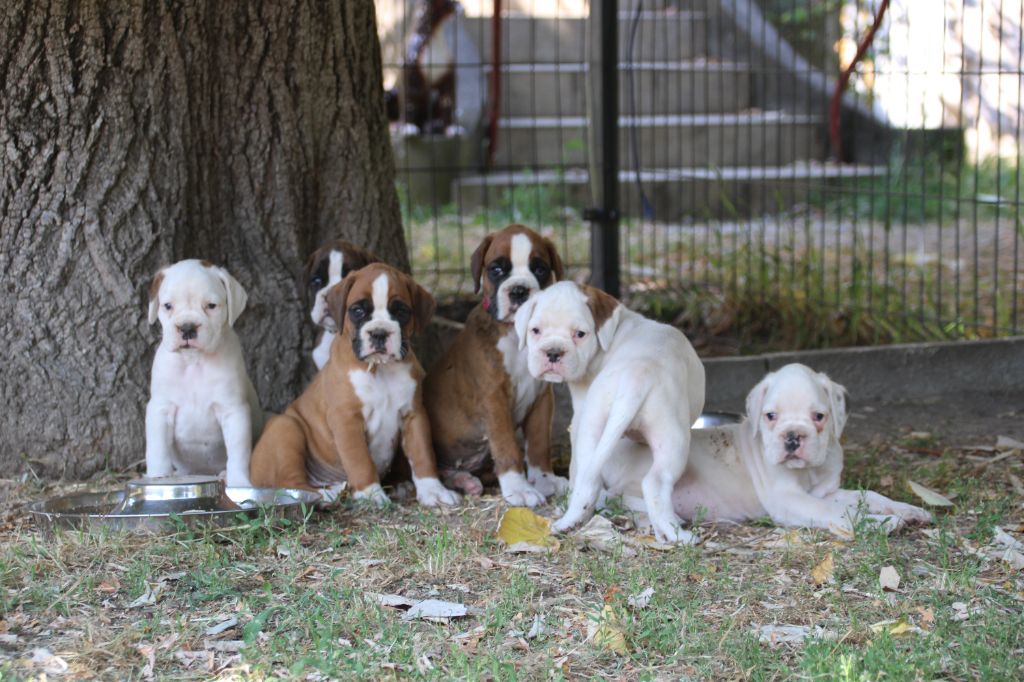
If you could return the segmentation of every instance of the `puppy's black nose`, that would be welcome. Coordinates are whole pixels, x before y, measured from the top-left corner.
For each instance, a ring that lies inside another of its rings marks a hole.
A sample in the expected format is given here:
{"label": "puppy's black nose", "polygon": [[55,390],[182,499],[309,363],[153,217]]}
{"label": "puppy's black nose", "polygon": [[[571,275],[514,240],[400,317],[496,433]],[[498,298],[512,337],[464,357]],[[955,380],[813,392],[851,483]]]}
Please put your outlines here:
{"label": "puppy's black nose", "polygon": [[794,432],[786,432],[784,443],[785,450],[789,453],[793,453],[800,447],[801,437],[800,435]]}
{"label": "puppy's black nose", "polygon": [[530,291],[529,288],[521,285],[515,285],[509,291],[509,301],[515,304],[520,304],[524,302],[528,299]]}
{"label": "puppy's black nose", "polygon": [[564,351],[558,350],[550,350],[545,352],[549,361],[549,362],[553,364],[559,361],[561,357],[565,354]]}
{"label": "puppy's black nose", "polygon": [[382,349],[385,347],[389,334],[387,331],[370,331],[369,335],[371,343],[375,348]]}
{"label": "puppy's black nose", "polygon": [[190,323],[187,324],[179,325],[178,328],[182,335],[182,339],[187,341],[195,339],[197,336],[198,325]]}

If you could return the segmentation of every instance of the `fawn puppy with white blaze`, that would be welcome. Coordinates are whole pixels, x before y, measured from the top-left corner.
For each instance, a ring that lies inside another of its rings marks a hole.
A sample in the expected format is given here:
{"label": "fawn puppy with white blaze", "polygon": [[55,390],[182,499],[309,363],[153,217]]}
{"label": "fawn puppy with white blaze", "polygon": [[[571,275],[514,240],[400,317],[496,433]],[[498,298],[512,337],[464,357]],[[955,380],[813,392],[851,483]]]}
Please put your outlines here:
{"label": "fawn puppy with white blaze", "polygon": [[[515,322],[520,344],[527,349],[528,369],[534,377],[554,382],[567,382],[572,398],[570,494],[567,512],[551,526],[555,531],[566,531],[591,519],[603,490],[614,493],[623,479],[640,481],[643,502],[658,540],[669,542],[695,542],[695,537],[683,528],[672,507],[672,487],[684,471],[690,446],[690,426],[703,409],[705,381],[704,368],[688,340],[679,330],[643,317],[596,288],[563,281],[539,293],[517,311]],[[633,449],[646,453],[646,461],[633,455]]]}
{"label": "fawn puppy with white blaze", "polygon": [[151,379],[151,395],[146,412],[146,475],[150,477],[192,474],[224,474],[228,486],[248,486],[251,449],[263,426],[263,414],[255,391],[246,371],[241,345],[232,326],[247,304],[246,291],[227,271],[208,262],[193,259],[180,261],[158,271],[151,286],[148,313],[149,324],[161,321],[162,339],[154,357]]}
{"label": "fawn puppy with white blaze", "polygon": [[[563,263],[551,241],[522,225],[512,225],[485,237],[471,257],[471,269],[476,293],[484,293],[481,301],[471,312],[462,331],[427,376],[424,387],[426,405],[430,415],[439,466],[447,484],[469,494],[480,494],[483,487],[477,476],[493,468],[505,500],[511,505],[532,506],[543,504],[546,497],[567,487],[566,478],[554,475],[551,460],[551,430],[554,400],[550,386],[530,375],[513,326],[515,312],[540,291],[563,277]],[[524,436],[528,466],[524,473],[524,454],[515,436],[521,427]]]}
{"label": "fawn puppy with white blaze", "polygon": [[335,239],[324,243],[313,252],[307,262],[303,272],[303,287],[306,293],[307,301],[311,306],[311,319],[321,329],[311,355],[318,370],[325,365],[330,355],[330,348],[337,333],[337,322],[331,318],[326,299],[326,292],[351,272],[372,263],[382,261],[376,255],[357,246],[351,242],[343,239]]}
{"label": "fawn puppy with white blaze", "polygon": [[459,496],[442,485],[438,479],[427,414],[422,404],[421,383],[424,373],[409,344],[410,337],[427,326],[436,307],[430,294],[402,271],[377,262],[350,273],[325,294],[329,315],[339,326],[328,361],[306,389],[282,414],[271,418],[253,452],[250,472],[253,483],[258,486],[318,489],[345,483],[354,491],[353,496],[384,506],[389,500],[380,483],[380,476],[389,469],[400,447],[410,463],[419,503],[430,506],[459,504]]}

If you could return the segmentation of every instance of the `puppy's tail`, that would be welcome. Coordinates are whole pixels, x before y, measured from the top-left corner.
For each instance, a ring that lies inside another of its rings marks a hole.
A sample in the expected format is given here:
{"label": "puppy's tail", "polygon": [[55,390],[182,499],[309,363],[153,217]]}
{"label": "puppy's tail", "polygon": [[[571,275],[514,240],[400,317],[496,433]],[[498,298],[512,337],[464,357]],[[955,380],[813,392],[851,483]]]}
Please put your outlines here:
{"label": "puppy's tail", "polygon": [[653,385],[653,382],[627,380],[620,383],[612,404],[604,430],[596,446],[596,452],[602,454],[610,451],[624,435],[645,401]]}

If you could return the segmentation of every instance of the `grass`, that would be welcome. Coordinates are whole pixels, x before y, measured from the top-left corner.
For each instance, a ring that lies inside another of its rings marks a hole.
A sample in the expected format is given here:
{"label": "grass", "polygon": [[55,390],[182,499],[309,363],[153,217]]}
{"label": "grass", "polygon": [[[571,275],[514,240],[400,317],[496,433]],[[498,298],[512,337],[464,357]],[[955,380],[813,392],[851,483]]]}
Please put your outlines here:
{"label": "grass", "polygon": [[[493,535],[504,506],[492,495],[450,511],[424,510],[407,501],[380,512],[345,503],[287,527],[257,519],[230,530],[183,531],[165,537],[65,533],[54,539],[41,538],[20,510],[20,502],[65,490],[68,486],[5,483],[0,535],[0,679],[28,679],[67,666],[60,679],[492,679],[822,679],[827,680],[1012,679],[1024,676],[1024,577],[1003,562],[979,555],[997,525],[1019,537],[1024,527],[1024,511],[1006,481],[1024,470],[1019,455],[985,467],[936,441],[848,449],[846,480],[907,501],[906,477],[955,496],[956,508],[937,515],[935,527],[887,536],[866,524],[851,541],[815,531],[780,532],[763,524],[703,526],[704,545],[667,550],[639,549],[637,556],[595,550],[570,537],[553,554],[508,554]],[[402,620],[402,611],[377,604],[375,592],[466,603],[471,615],[445,623]],[[615,654],[586,637],[607,603],[618,618],[627,649]],[[775,624],[819,626],[825,635],[790,645],[759,642],[758,627]],[[810,570],[831,552],[834,558],[834,583],[816,585]],[[878,587],[879,569],[892,565],[902,578],[899,590],[888,594]],[[646,608],[629,607],[627,598],[649,588],[655,591]],[[634,535],[625,516],[612,510],[611,519],[626,535]],[[147,591],[157,595],[154,604],[129,606]],[[216,635],[206,630],[233,617],[238,622]],[[893,635],[892,627],[902,622],[920,629]],[[115,487],[116,476],[91,485]]]}

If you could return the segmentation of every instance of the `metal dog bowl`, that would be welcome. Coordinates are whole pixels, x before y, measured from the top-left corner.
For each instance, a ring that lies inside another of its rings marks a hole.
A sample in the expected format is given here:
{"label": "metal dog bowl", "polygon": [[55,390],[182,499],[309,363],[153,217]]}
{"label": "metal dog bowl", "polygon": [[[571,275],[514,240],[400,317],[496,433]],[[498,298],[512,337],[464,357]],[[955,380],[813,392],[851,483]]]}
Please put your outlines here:
{"label": "metal dog bowl", "polygon": [[305,490],[239,487],[225,488],[223,481],[211,477],[190,476],[132,480],[124,490],[101,493],[78,493],[36,502],[27,508],[37,525],[48,535],[59,529],[135,531],[164,532],[186,527],[203,526],[224,527],[252,517],[262,511],[280,518],[299,520],[320,498],[319,494]]}
{"label": "metal dog bowl", "polygon": [[694,423],[692,429],[703,429],[741,423],[742,419],[742,415],[736,413],[726,412],[703,412]]}

